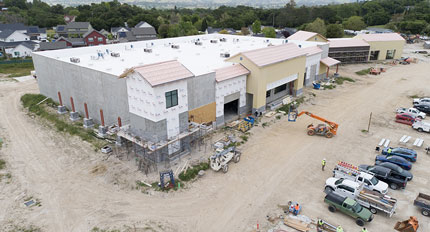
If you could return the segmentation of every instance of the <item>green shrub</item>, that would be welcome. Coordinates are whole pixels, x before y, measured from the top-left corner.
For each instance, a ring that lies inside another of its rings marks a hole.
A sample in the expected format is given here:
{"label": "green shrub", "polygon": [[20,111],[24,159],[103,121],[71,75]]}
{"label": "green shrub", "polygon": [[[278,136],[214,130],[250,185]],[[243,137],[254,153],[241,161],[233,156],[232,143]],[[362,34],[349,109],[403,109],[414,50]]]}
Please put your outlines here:
{"label": "green shrub", "polygon": [[183,181],[188,181],[192,180],[197,176],[199,171],[201,170],[205,170],[209,169],[210,166],[208,162],[204,162],[189,168],[188,168],[185,173],[184,171],[179,174],[179,179]]}
{"label": "green shrub", "polygon": [[347,77],[339,77],[334,79],[335,83],[340,85],[344,83],[344,81],[353,82],[354,82],[356,81],[351,78]]}
{"label": "green shrub", "polygon": [[365,69],[355,72],[357,75],[365,75],[369,74],[369,73],[371,69],[372,68],[367,68],[369,69]]}
{"label": "green shrub", "polygon": [[6,164],[6,162],[2,159],[0,159],[0,170],[5,168]]}
{"label": "green shrub", "polygon": [[243,135],[239,137],[241,138],[241,139],[246,142],[248,140],[248,136],[244,135]]}

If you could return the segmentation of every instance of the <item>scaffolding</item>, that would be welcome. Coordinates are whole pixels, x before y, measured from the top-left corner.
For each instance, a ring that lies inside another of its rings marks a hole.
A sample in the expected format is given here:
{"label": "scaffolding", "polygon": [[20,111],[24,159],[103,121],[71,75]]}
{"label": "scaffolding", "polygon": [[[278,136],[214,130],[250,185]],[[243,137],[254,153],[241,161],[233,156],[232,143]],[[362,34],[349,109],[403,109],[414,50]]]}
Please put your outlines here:
{"label": "scaffolding", "polygon": [[190,121],[188,130],[169,140],[156,142],[146,141],[137,136],[133,135],[130,131],[129,126],[123,127],[117,132],[118,140],[118,145],[115,149],[116,155],[120,160],[134,160],[139,170],[147,174],[171,168],[171,163],[179,159],[182,157],[191,153],[192,149],[198,147],[199,151],[202,145],[206,147],[205,137],[213,130],[213,125],[207,126],[208,125],[191,122]]}

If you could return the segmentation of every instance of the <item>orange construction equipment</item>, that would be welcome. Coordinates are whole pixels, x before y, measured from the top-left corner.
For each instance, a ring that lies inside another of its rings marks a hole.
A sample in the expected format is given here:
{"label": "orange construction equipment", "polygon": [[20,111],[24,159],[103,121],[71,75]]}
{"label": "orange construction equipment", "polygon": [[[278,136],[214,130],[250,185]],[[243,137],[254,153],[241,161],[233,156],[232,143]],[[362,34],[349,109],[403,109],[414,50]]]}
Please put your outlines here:
{"label": "orange construction equipment", "polygon": [[332,138],[337,132],[337,130],[339,126],[337,123],[329,121],[323,118],[313,114],[307,111],[303,111],[296,115],[298,116],[295,117],[299,117],[304,114],[308,115],[310,117],[314,118],[323,122],[327,124],[320,124],[316,127],[315,128],[313,124],[308,125],[307,130],[307,135],[312,136],[316,134],[324,136],[328,138]]}
{"label": "orange construction equipment", "polygon": [[413,216],[411,216],[410,219],[401,222],[397,222],[394,228],[396,230],[402,232],[415,232],[417,231],[419,226],[417,218]]}

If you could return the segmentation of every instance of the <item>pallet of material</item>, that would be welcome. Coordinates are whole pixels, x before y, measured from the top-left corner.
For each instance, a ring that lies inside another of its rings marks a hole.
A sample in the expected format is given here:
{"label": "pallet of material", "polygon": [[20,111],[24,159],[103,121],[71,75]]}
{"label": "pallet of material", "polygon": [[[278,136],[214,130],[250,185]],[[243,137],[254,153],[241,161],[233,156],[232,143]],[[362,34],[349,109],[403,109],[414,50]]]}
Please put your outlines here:
{"label": "pallet of material", "polygon": [[372,191],[365,189],[363,189],[359,194],[356,199],[359,203],[367,208],[373,208],[377,209],[386,213],[391,217],[394,213],[397,205],[397,200],[394,198]]}
{"label": "pallet of material", "polygon": [[310,225],[307,223],[301,221],[297,219],[286,217],[284,220],[284,224],[295,229],[299,231],[306,232],[308,232],[310,229]]}

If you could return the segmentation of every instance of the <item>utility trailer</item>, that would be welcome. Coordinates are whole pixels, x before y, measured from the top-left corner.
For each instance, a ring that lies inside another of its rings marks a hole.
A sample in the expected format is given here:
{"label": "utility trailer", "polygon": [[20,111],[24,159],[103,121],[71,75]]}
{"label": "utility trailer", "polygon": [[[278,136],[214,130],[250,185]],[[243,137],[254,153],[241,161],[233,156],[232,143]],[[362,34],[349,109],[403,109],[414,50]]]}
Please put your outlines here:
{"label": "utility trailer", "polygon": [[414,201],[414,205],[421,209],[422,216],[423,215],[428,217],[430,214],[430,195],[422,194],[424,193],[419,193],[419,194],[415,200]]}
{"label": "utility trailer", "polygon": [[358,203],[364,207],[369,209],[373,214],[377,214],[377,210],[381,211],[385,213],[390,217],[394,214],[397,206],[397,201],[396,199],[386,195],[373,191],[365,189],[363,189],[356,197],[355,199]]}

